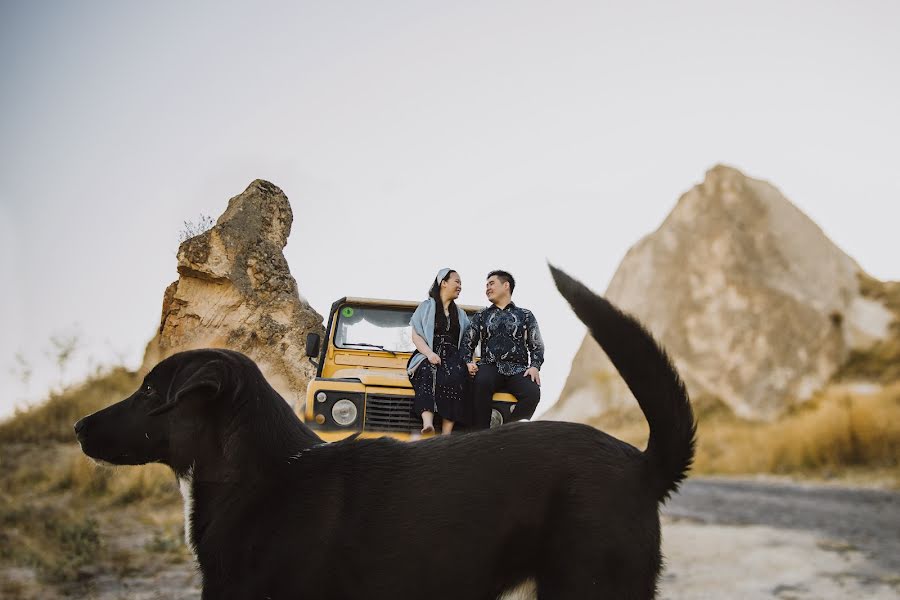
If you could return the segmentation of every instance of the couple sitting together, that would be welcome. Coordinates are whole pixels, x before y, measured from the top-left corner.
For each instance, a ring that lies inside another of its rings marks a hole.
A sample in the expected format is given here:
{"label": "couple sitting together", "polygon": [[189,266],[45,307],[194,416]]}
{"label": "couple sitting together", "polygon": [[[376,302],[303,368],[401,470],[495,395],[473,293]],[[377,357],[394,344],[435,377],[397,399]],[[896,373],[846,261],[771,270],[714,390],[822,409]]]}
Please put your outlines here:
{"label": "couple sitting together", "polygon": [[[507,271],[497,270],[487,274],[486,295],[491,305],[475,313],[470,320],[465,312],[454,304],[461,291],[461,279],[456,271],[446,268],[440,270],[429,291],[429,298],[419,305],[411,318],[412,340],[417,350],[409,361],[408,374],[415,392],[414,411],[423,418],[422,434],[434,432],[433,418],[437,413],[442,419],[442,433],[449,434],[456,423],[464,423],[475,429],[490,428],[493,394],[497,391],[509,392],[517,399],[515,410],[517,419],[528,419],[533,415],[540,398],[540,368],[543,362],[544,347],[535,317],[529,310],[516,306],[511,299],[516,282]],[[476,365],[473,353],[481,343],[481,360]]]}

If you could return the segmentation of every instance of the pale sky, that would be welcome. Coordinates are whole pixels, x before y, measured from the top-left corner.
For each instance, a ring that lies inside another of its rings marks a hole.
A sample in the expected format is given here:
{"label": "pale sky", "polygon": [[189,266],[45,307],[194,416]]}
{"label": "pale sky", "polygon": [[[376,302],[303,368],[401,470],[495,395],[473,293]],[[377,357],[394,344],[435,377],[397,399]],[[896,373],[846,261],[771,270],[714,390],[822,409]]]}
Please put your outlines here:
{"label": "pale sky", "polygon": [[[175,252],[182,223],[205,214],[214,217],[256,177],[279,185],[290,198],[296,220],[285,254],[302,293],[322,315],[334,299],[346,295],[421,299],[437,269],[447,265],[461,272],[464,303],[483,304],[483,278],[490,269],[505,268],[517,276],[516,302],[535,311],[547,345],[541,411],[557,398],[584,331],[554,290],[545,264],[548,259],[602,292],[628,248],[659,225],[680,197],[719,161],[774,184],[874,277],[900,280],[900,67],[900,4],[893,2],[425,2],[0,2],[0,416],[45,394],[49,386],[80,379],[93,366],[121,361],[134,369],[158,323],[164,288],[177,278]],[[64,375],[47,356],[51,336],[77,335],[81,344]],[[35,371],[27,387],[13,372],[19,352]]]}

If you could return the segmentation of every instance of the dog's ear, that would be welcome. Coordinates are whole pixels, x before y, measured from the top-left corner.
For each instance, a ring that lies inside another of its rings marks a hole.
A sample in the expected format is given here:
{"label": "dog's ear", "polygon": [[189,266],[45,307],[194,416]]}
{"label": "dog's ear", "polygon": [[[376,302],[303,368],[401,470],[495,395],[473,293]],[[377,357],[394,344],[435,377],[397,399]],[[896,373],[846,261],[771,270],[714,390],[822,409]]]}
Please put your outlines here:
{"label": "dog's ear", "polygon": [[204,389],[212,396],[217,396],[221,390],[226,373],[225,364],[219,360],[210,360],[195,368],[181,384],[176,387],[170,388],[166,403],[150,412],[150,416],[158,415],[172,410],[185,395]]}

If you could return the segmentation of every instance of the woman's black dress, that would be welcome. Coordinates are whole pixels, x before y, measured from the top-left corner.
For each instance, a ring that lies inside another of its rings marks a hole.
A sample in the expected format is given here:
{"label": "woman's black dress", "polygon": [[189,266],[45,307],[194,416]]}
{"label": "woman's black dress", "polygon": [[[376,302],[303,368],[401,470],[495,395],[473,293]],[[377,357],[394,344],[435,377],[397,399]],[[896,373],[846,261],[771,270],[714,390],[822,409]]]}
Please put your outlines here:
{"label": "woman's black dress", "polygon": [[[410,381],[415,391],[414,411],[417,416],[426,411],[432,411],[449,420],[465,423],[471,421],[468,414],[467,395],[468,373],[460,354],[458,346],[460,327],[456,318],[442,318],[440,314],[435,320],[433,351],[442,359],[440,365],[433,365],[425,358],[416,369]],[[455,307],[450,308],[455,311]]]}

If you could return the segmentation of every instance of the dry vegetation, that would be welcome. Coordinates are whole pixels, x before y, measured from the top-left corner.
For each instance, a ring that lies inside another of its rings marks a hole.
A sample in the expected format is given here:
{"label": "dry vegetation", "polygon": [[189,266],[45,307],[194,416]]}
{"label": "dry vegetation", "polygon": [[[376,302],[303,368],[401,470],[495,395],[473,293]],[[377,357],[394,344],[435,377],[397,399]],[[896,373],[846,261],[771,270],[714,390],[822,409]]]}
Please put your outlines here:
{"label": "dry vegetation", "polygon": [[895,385],[880,392],[869,395],[853,394],[845,388],[834,388],[824,393],[814,402],[771,424],[757,425],[731,419],[722,421],[711,419],[704,428],[705,437],[698,453],[697,468],[702,472],[725,473],[779,473],[838,474],[865,468],[888,474],[900,475],[900,385]]}
{"label": "dry vegetation", "polygon": [[860,379],[888,383],[900,380],[900,282],[882,282],[860,273],[860,289],[863,296],[883,303],[896,316],[891,325],[891,335],[886,339],[878,342],[866,350],[854,350],[837,376],[839,380],[849,380]]}
{"label": "dry vegetation", "polygon": [[92,597],[95,581],[109,575],[116,579],[173,562],[186,563],[190,560],[181,540],[181,500],[170,471],[162,466],[111,469],[98,467],[83,456],[74,440],[72,425],[76,419],[127,396],[138,386],[136,375],[120,369],[99,375],[80,386],[52,396],[47,402],[30,410],[21,412],[0,425],[0,598]]}
{"label": "dry vegetation", "polygon": [[[869,394],[861,394],[850,386],[834,385],[792,413],[773,423],[758,423],[737,418],[719,404],[700,402],[697,408],[699,441],[693,472],[704,474],[750,474],[763,473],[823,477],[841,477],[856,481],[876,479],[894,486],[900,485],[900,382]],[[606,429],[641,448],[646,443],[647,429],[645,424],[630,424]]]}
{"label": "dry vegetation", "polygon": [[15,415],[0,425],[0,444],[11,443],[33,443],[45,445],[54,442],[74,442],[73,425],[77,419],[125,397],[136,389],[139,381],[135,374],[121,368],[116,368],[104,373],[99,373],[82,384],[60,393],[53,393],[43,404],[24,411],[17,411]]}

